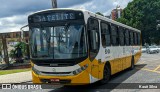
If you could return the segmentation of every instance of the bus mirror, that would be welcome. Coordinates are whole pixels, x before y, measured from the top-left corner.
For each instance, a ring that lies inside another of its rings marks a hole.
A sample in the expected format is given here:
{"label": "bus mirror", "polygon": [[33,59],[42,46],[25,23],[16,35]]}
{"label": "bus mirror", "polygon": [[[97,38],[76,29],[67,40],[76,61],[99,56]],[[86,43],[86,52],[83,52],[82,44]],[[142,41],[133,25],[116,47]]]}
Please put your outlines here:
{"label": "bus mirror", "polygon": [[[24,29],[25,27],[25,29],[28,28],[28,25],[26,25],[20,28],[21,32],[21,41],[26,43],[27,44],[24,40]],[[30,30],[25,30],[25,31],[29,31]]]}

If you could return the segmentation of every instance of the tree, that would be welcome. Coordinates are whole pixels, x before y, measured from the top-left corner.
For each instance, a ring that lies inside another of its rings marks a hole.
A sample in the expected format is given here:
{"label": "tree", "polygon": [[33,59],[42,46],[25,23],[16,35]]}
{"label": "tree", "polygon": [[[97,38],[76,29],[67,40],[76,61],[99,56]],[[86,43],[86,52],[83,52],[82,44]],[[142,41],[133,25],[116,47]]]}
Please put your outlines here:
{"label": "tree", "polygon": [[102,13],[98,12],[95,13],[102,16],[104,16]]}
{"label": "tree", "polygon": [[[27,54],[27,46],[24,42],[20,42],[18,43],[13,47],[15,48],[20,47],[22,51],[23,56],[26,56]],[[15,56],[16,49],[13,50],[12,49],[9,55],[11,58],[14,58]]]}
{"label": "tree", "polygon": [[146,42],[151,44],[151,39],[149,38],[153,38],[153,42],[158,44],[160,40],[160,35],[159,37],[160,31],[158,31],[156,27],[157,25],[156,21],[159,20],[160,20],[160,0],[133,0],[133,1],[129,3],[127,7],[123,10],[122,17],[118,19],[117,20],[117,21],[133,27],[138,29],[142,31],[142,40],[144,44]]}

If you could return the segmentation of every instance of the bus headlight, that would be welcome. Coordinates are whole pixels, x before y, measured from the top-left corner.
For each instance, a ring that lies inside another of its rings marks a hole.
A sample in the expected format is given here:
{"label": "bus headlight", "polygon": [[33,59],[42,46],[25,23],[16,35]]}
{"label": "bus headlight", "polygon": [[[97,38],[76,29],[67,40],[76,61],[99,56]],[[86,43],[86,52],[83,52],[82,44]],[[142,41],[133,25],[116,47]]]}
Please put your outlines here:
{"label": "bus headlight", "polygon": [[41,72],[34,68],[34,67],[33,65],[32,69],[34,72],[35,73],[39,75]]}
{"label": "bus headlight", "polygon": [[75,75],[76,75],[80,73],[85,70],[88,66],[88,64],[85,65],[76,70],[72,72],[74,76]]}

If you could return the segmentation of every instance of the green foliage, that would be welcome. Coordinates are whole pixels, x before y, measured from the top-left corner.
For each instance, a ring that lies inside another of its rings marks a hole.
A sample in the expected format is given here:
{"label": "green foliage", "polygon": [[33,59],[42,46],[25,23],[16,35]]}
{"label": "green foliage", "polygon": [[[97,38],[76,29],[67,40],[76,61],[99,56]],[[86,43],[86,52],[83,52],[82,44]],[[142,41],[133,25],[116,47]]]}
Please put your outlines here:
{"label": "green foliage", "polygon": [[[117,20],[117,21],[133,27],[138,29],[142,31],[142,36],[143,40],[142,40],[144,44],[144,41],[151,44],[151,43],[155,43],[159,44],[160,42],[160,30],[159,32],[156,28],[157,24],[156,21],[159,20],[160,20],[160,0],[133,0],[133,1],[129,3],[127,7],[123,10],[122,17],[118,19]],[[154,38],[151,42],[151,39],[150,38]]]}
{"label": "green foliage", "polygon": [[10,52],[9,56],[13,58],[14,57],[15,57],[16,48],[19,47],[21,48],[23,56],[27,55],[27,47],[26,43],[22,42],[17,43],[14,47],[15,49],[10,51]]}
{"label": "green foliage", "polygon": [[16,51],[12,49],[9,54],[9,57],[14,58],[15,57],[15,53],[14,52]]}
{"label": "green foliage", "polygon": [[13,74],[13,73],[26,72],[32,70],[29,68],[25,69],[19,69],[7,70],[0,70],[0,75]]}
{"label": "green foliage", "polygon": [[95,13],[102,16],[104,16],[102,13],[98,12]]}

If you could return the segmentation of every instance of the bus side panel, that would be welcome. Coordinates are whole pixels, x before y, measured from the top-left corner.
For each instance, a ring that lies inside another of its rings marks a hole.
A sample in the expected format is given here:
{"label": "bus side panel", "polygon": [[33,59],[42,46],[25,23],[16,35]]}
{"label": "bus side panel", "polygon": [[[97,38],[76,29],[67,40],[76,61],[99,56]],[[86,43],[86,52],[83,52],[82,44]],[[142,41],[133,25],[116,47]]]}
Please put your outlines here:
{"label": "bus side panel", "polygon": [[141,56],[141,51],[137,53],[136,53],[134,57],[135,61],[134,64],[136,64],[140,58]]}
{"label": "bus side panel", "polygon": [[124,71],[126,69],[128,64],[127,65],[126,57],[124,57],[120,60],[122,60],[122,65]]}
{"label": "bus side panel", "polygon": [[132,65],[131,64],[132,55],[128,56],[126,58],[126,68],[128,68]]}
{"label": "bus side panel", "polygon": [[119,58],[109,61],[112,63],[110,63],[111,65],[111,74],[114,74],[123,70],[122,63],[122,57],[121,59]]}

